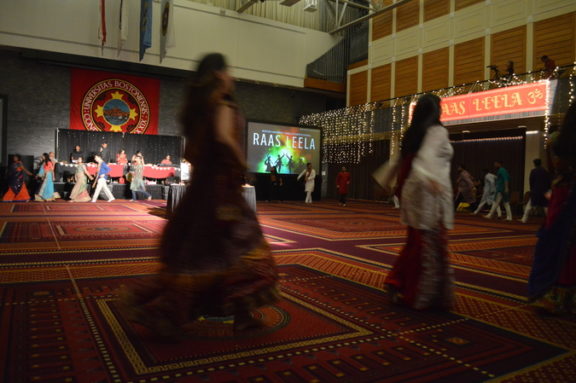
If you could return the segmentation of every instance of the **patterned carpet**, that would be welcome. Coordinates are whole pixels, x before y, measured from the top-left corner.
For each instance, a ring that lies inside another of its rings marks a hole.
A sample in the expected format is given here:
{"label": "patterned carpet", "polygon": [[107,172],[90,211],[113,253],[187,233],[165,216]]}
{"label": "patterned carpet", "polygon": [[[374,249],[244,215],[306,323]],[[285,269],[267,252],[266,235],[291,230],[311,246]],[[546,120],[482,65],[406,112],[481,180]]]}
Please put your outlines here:
{"label": "patterned carpet", "polygon": [[88,204],[52,203],[0,204],[0,340],[1,382],[151,383],[156,382],[557,382],[576,382],[576,319],[571,317],[540,317],[526,304],[524,298],[538,221],[525,225],[514,222],[492,221],[468,215],[458,215],[456,228],[450,234],[451,259],[456,275],[457,304],[451,312],[415,311],[389,304],[380,288],[403,244],[405,233],[395,210],[380,204],[353,202],[343,209],[328,201],[307,206],[301,203],[259,204],[260,221],[279,265],[283,300],[276,306],[265,308],[254,314],[264,321],[266,327],[240,337],[232,335],[230,318],[206,318],[190,326],[188,338],[177,344],[163,343],[141,326],[127,322],[117,307],[118,290],[123,286],[151,276],[158,269],[156,245],[165,220],[157,201],[135,203],[121,202]]}

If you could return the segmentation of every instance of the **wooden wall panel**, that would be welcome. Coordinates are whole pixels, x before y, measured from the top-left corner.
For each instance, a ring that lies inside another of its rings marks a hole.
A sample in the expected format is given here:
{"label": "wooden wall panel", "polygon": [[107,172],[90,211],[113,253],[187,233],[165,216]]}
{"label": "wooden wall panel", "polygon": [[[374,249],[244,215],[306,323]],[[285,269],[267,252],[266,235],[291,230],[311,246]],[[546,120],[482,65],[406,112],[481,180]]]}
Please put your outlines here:
{"label": "wooden wall panel", "polygon": [[576,18],[576,12],[575,12],[539,21],[534,23],[533,68],[535,70],[543,68],[543,64],[540,60],[540,56],[547,55],[557,63],[555,64],[559,66],[573,63],[576,59],[575,52]]}
{"label": "wooden wall panel", "polygon": [[424,20],[425,22],[441,16],[446,15],[450,13],[450,0],[424,0]]}
{"label": "wooden wall panel", "polygon": [[387,64],[382,66],[378,67],[372,69],[371,76],[371,101],[376,101],[385,100],[391,98],[391,64]]}
{"label": "wooden wall panel", "polygon": [[422,80],[422,89],[424,92],[437,89],[444,88],[449,86],[449,48],[447,47],[435,51],[429,52],[423,55]]}
{"label": "wooden wall panel", "polygon": [[347,69],[349,70],[357,68],[359,68],[368,64],[368,60],[366,59],[348,65]]}
{"label": "wooden wall panel", "polygon": [[362,104],[366,103],[367,99],[367,71],[363,71],[358,73],[352,74],[350,77],[350,85],[349,83],[350,91],[349,106],[355,105]]}
{"label": "wooden wall panel", "polygon": [[454,50],[454,85],[459,85],[480,80],[484,80],[484,37],[475,39],[455,45]]}
{"label": "wooden wall panel", "polygon": [[515,73],[526,73],[526,32],[527,34],[526,25],[520,27],[511,29],[494,34],[491,37],[491,55],[490,64],[497,66],[504,76],[507,66],[509,60],[514,62]]}
{"label": "wooden wall panel", "polygon": [[413,57],[402,60],[396,62],[395,73],[395,92],[394,96],[398,97],[417,93],[418,89],[418,55]]}
{"label": "wooden wall panel", "polygon": [[420,4],[419,0],[412,0],[396,8],[396,32],[412,27],[419,24],[419,16]]}
{"label": "wooden wall panel", "polygon": [[486,0],[455,0],[455,9],[456,11],[463,8],[479,3],[482,3]]}
{"label": "wooden wall panel", "polygon": [[[393,11],[389,11],[377,16],[372,19],[372,39],[373,41],[392,34]],[[383,5],[384,7],[388,6],[392,4],[392,0],[384,0]]]}

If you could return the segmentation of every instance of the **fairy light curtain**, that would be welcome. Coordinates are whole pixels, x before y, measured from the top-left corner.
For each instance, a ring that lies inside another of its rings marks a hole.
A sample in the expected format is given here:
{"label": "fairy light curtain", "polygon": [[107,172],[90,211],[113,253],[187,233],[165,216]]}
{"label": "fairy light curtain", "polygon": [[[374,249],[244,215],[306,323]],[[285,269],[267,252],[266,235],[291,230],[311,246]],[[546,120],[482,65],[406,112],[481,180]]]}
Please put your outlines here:
{"label": "fairy light curtain", "polygon": [[368,155],[373,153],[373,149],[375,118],[375,113],[378,105],[375,102],[357,106],[303,116],[298,123],[303,126],[311,126],[321,128],[322,134],[322,141],[323,163],[340,164],[358,164],[364,156]]}

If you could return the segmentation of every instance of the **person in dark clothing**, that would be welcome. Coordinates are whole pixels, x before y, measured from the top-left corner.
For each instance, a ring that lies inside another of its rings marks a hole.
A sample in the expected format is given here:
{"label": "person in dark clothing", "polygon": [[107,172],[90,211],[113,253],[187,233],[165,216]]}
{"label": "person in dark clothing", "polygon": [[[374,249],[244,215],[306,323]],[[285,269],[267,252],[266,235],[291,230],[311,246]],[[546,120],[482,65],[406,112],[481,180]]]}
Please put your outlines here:
{"label": "person in dark clothing", "polygon": [[526,223],[531,212],[536,207],[543,208],[546,213],[547,211],[548,201],[545,195],[551,189],[551,175],[546,169],[541,166],[541,159],[534,159],[533,161],[535,168],[531,171],[529,180],[530,186],[530,198],[525,207],[523,216],[521,222]]}
{"label": "person in dark clothing", "polygon": [[99,149],[98,154],[102,159],[106,163],[110,161],[110,153],[108,148],[108,144],[105,142],[104,141],[101,145],[101,146]]}
{"label": "person in dark clothing", "polygon": [[555,61],[550,58],[546,55],[545,55],[540,58],[544,65],[543,72],[544,79],[545,78],[549,78],[553,76],[554,72],[556,69],[556,65]]}
{"label": "person in dark clothing", "polygon": [[70,155],[70,162],[75,164],[76,163],[77,163],[79,158],[85,159],[84,158],[84,154],[79,145],[76,145],[74,150]]}
{"label": "person in dark clothing", "polygon": [[283,180],[281,176],[277,171],[276,166],[272,166],[270,173],[270,177],[269,201],[278,200],[283,202],[282,192]]}

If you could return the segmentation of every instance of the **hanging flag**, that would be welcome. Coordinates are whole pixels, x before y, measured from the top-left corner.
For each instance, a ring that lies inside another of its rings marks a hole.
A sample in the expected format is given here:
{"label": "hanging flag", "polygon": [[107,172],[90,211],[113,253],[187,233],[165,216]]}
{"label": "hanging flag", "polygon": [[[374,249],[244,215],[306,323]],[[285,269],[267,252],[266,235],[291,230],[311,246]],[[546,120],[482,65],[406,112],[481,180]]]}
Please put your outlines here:
{"label": "hanging flag", "polygon": [[136,134],[157,134],[158,130],[160,83],[158,79],[124,74],[73,68],[71,74],[70,123],[70,128],[98,132],[112,132]]}
{"label": "hanging flag", "polygon": [[100,19],[98,35],[101,47],[101,54],[103,54],[104,48],[104,46],[106,42],[106,19],[105,0],[100,0],[99,5],[99,9]]}
{"label": "hanging flag", "polygon": [[162,18],[162,23],[160,31],[160,63],[166,55],[168,47],[173,47],[175,44],[174,17],[174,11],[173,0],[162,0],[161,10]]}
{"label": "hanging flag", "polygon": [[120,0],[119,18],[118,33],[118,46],[117,55],[119,55],[122,48],[127,39],[128,35],[128,0]]}
{"label": "hanging flag", "polygon": [[140,61],[143,59],[146,49],[151,47],[152,43],[152,0],[141,0],[140,27],[140,40],[139,57]]}

